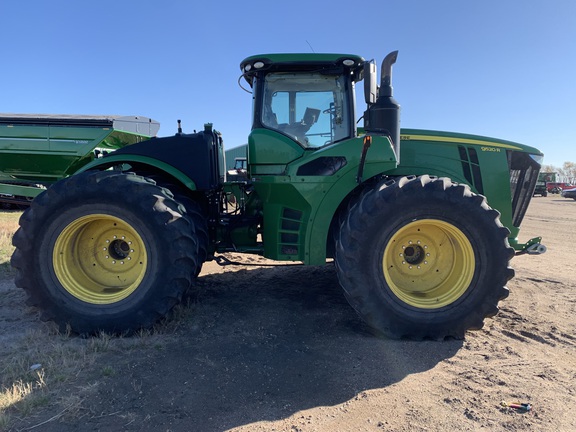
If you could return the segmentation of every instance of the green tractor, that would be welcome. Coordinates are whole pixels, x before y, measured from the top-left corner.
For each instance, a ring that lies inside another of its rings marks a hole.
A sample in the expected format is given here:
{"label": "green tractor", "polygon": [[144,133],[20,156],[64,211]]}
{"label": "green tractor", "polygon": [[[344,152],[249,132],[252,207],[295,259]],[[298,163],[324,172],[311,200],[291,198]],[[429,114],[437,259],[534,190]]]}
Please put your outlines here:
{"label": "green tractor", "polygon": [[[391,77],[397,51],[384,59],[379,86],[375,63],[351,54],[275,54],[252,56],[241,62],[241,70],[253,99],[253,121],[247,147],[247,180],[225,182],[223,137],[208,124],[199,132],[184,134],[179,124],[177,135],[131,144],[83,166],[78,172],[54,184],[36,198],[22,216],[13,243],[17,247],[12,259],[17,285],[27,291],[32,303],[43,311],[43,317],[81,334],[101,331],[121,333],[149,327],[168,314],[194,284],[204,262],[230,251],[260,255],[277,261],[300,261],[307,265],[323,265],[332,258],[342,287],[350,304],[376,332],[388,337],[420,339],[463,338],[467,330],[482,328],[484,319],[497,313],[499,301],[508,296],[506,284],[515,274],[508,264],[515,253],[543,253],[540,237],[519,244],[518,231],[534,190],[543,155],[536,149],[512,142],[470,135],[417,130],[399,130],[399,107],[392,95]],[[362,130],[356,129],[355,84],[363,79],[367,106]]]}

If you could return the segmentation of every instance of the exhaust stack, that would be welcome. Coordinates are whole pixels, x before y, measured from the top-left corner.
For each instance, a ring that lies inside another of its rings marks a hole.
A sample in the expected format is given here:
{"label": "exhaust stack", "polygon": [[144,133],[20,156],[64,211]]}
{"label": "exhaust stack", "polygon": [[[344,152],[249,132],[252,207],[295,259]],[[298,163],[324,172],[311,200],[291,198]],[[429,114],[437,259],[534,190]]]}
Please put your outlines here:
{"label": "exhaust stack", "polygon": [[[364,128],[367,133],[371,133],[390,136],[396,155],[397,162],[400,163],[400,106],[393,97],[393,88],[391,84],[392,78],[392,65],[397,61],[398,51],[393,51],[384,58],[381,68],[381,80],[376,101],[373,103],[367,99],[368,107],[364,114]],[[376,78],[366,76],[365,87]]]}

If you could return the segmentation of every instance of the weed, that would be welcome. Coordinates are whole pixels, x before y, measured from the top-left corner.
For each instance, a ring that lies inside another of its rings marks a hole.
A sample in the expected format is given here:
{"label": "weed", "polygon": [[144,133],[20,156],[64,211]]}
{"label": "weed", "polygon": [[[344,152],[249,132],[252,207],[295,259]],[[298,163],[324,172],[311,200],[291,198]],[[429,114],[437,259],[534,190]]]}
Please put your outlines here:
{"label": "weed", "polygon": [[26,382],[19,380],[11,385],[9,388],[4,389],[0,394],[0,410],[4,410],[22,401],[32,393],[33,389],[32,383]]}
{"label": "weed", "polygon": [[7,430],[10,423],[11,419],[10,415],[3,413],[1,409],[0,411],[0,430]]}
{"label": "weed", "polygon": [[113,337],[109,334],[104,332],[100,332],[97,337],[89,338],[88,348],[92,353],[104,352],[108,351],[110,347],[110,342]]}
{"label": "weed", "polygon": [[109,366],[106,366],[102,368],[102,372],[101,370],[103,376],[108,377],[114,376],[116,373],[115,369],[113,367]]}

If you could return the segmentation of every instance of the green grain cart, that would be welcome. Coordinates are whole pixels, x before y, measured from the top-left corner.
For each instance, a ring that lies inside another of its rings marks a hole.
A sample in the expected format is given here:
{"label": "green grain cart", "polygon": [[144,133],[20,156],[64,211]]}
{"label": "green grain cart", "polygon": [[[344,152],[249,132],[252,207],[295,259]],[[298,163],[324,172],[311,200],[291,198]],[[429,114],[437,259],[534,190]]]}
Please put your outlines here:
{"label": "green grain cart", "polygon": [[13,114],[0,114],[0,203],[7,205],[28,206],[31,200],[53,183],[74,173],[83,166],[106,153],[124,146],[140,142],[155,136],[159,128],[159,123],[148,118],[133,116],[100,116]]}
{"label": "green grain cart", "polygon": [[[543,155],[539,150],[513,142],[476,136],[416,130],[399,130],[399,107],[392,95],[391,72],[398,52],[393,52],[384,59],[379,86],[375,64],[353,54],[275,54],[252,56],[241,62],[241,75],[252,94],[253,120],[247,151],[247,181],[225,182],[223,138],[208,123],[201,132],[153,139],[124,147],[84,166],[75,174],[58,182],[36,197],[21,219],[12,260],[18,286],[24,288],[44,316],[79,333],[128,332],[151,325],[167,314],[193,286],[204,262],[230,251],[256,254],[279,261],[300,261],[307,265],[323,265],[332,258],[347,299],[363,319],[379,333],[392,338],[462,338],[467,330],[481,328],[485,317],[497,314],[499,301],[508,296],[506,284],[514,274],[508,263],[516,253],[543,253],[539,237],[522,244],[517,235],[534,190]],[[356,129],[355,83],[364,80],[366,106],[363,129]]]}

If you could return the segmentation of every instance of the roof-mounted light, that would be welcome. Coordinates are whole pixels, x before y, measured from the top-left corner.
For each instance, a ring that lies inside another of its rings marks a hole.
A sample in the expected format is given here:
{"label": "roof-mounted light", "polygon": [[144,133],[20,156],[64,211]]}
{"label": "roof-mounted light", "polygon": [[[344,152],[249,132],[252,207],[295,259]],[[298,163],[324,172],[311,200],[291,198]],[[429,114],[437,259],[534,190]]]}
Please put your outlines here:
{"label": "roof-mounted light", "polygon": [[252,68],[253,67],[249,64],[246,64],[244,67],[244,71],[247,72],[249,72]]}
{"label": "roof-mounted light", "polygon": [[263,68],[265,66],[264,62],[260,61],[258,61],[254,63],[254,68],[259,69]]}
{"label": "roof-mounted light", "polygon": [[355,61],[351,59],[346,59],[342,61],[345,66],[353,66],[355,65]]}

